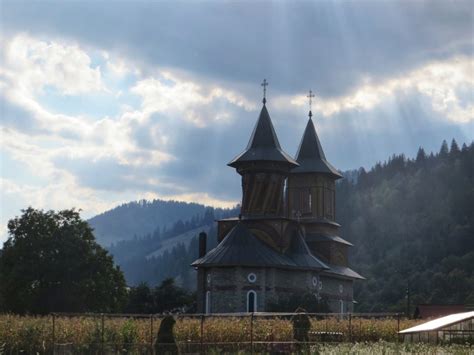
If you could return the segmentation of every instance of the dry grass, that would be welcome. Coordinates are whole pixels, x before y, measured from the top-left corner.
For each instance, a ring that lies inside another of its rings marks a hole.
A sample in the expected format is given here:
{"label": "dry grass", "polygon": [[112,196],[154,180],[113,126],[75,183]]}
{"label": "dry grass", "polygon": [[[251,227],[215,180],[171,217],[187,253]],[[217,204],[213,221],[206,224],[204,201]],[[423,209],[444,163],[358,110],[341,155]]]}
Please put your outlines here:
{"label": "dry grass", "polygon": [[[151,323],[149,318],[104,318],[104,331],[102,332],[101,317],[56,317],[54,339],[56,344],[69,344],[80,351],[91,352],[95,349],[100,349],[102,341],[112,349],[126,351],[134,349],[138,346],[147,347],[152,343]],[[205,319],[203,326],[203,343],[243,343],[250,342],[251,326],[253,330],[253,342],[279,342],[292,341],[293,333],[292,323],[289,319],[277,318],[265,318],[255,317],[252,325],[249,317],[228,317],[222,318],[214,317]],[[52,316],[36,317],[32,316],[0,315],[0,353],[16,353],[22,351],[29,353],[51,353],[53,346]],[[352,330],[352,340],[359,342],[372,342],[382,340],[392,342],[397,340],[397,319],[371,319],[353,318],[351,322]],[[186,317],[178,318],[175,327],[176,340],[181,344],[199,343],[201,338],[201,323],[199,318]],[[349,320],[334,317],[326,319],[311,319],[312,331],[342,332],[344,341],[350,341]],[[153,336],[156,335],[160,322],[160,318],[153,318]],[[400,325],[401,329],[414,325],[413,321],[402,320]]]}

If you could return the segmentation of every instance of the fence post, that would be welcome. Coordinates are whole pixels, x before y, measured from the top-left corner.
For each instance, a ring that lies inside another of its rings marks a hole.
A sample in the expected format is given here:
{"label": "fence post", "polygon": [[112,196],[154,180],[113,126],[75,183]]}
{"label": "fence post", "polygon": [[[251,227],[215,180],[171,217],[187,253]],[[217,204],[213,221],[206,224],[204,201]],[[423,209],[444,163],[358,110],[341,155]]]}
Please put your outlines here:
{"label": "fence post", "polygon": [[204,321],[204,316],[202,313],[201,317],[200,328],[200,353],[203,354],[204,354],[203,347],[203,339]]}
{"label": "fence post", "polygon": [[104,328],[104,315],[105,314],[101,313],[101,353],[104,354],[104,343],[105,339]]}
{"label": "fence post", "polygon": [[153,329],[153,314],[151,314],[150,317],[150,340],[151,352],[153,355],[153,340],[154,336]]}
{"label": "fence post", "polygon": [[251,332],[250,337],[251,335],[250,339],[251,345],[251,351],[252,355],[254,353],[253,338],[253,322],[254,314],[252,311],[251,315],[250,332]]}
{"label": "fence post", "polygon": [[397,313],[397,342],[400,342],[400,333],[399,335],[400,329],[400,313]]}
{"label": "fence post", "polygon": [[55,345],[56,341],[55,336],[55,313],[52,313],[52,339],[53,351],[53,355],[55,354]]}
{"label": "fence post", "polygon": [[352,329],[352,315],[353,314],[349,313],[349,335],[351,344],[353,342]]}

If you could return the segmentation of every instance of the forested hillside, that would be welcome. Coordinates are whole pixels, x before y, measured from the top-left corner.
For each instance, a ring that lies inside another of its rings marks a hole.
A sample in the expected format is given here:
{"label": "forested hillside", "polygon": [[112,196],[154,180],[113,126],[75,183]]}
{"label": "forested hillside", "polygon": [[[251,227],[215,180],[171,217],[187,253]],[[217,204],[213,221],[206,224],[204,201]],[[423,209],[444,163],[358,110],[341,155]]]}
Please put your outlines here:
{"label": "forested hillside", "polygon": [[197,258],[198,250],[198,243],[197,236],[202,230],[208,234],[207,243],[208,250],[217,245],[217,230],[215,220],[237,215],[239,208],[229,209],[217,209],[201,206],[205,209],[203,215],[197,215],[188,220],[178,220],[172,226],[168,228],[157,225],[153,231],[139,237],[135,235],[133,238],[117,242],[108,247],[116,262],[124,272],[128,285],[136,285],[142,282],[146,282],[151,285],[156,285],[168,278],[175,278],[178,284],[190,289],[195,288],[194,271],[189,265]]}
{"label": "forested hillside", "polygon": [[141,200],[123,204],[113,209],[98,215],[89,220],[90,225],[94,228],[94,233],[97,239],[102,245],[107,246],[115,242],[134,238],[134,236],[140,237],[154,232],[159,225],[162,228],[171,228],[178,221],[184,221],[204,215],[207,206],[196,203],[190,203],[175,201],[152,200],[154,201]]}
{"label": "forested hillside", "polygon": [[342,180],[337,189],[337,221],[342,224],[342,235],[354,244],[351,263],[355,269],[368,279],[357,283],[355,298],[359,303],[358,311],[393,311],[405,309],[407,287],[410,293],[412,304],[423,303],[474,303],[474,145],[464,146],[460,149],[454,140],[449,147],[444,141],[438,154],[429,156],[420,148],[416,159],[408,160],[403,156],[393,156],[387,163],[375,165],[368,173],[360,169],[357,184]]}

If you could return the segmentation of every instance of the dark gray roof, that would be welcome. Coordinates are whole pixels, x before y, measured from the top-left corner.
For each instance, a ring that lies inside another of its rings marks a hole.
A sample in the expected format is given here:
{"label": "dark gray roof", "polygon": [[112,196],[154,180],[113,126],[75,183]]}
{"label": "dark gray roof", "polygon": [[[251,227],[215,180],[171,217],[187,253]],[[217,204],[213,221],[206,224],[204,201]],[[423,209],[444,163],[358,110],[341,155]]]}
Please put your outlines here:
{"label": "dark gray roof", "polygon": [[296,160],[300,166],[292,169],[292,173],[312,173],[316,172],[329,174],[336,178],[342,178],[342,175],[327,161],[323,150],[315,129],[312,119],[310,118],[308,122],[298,149],[296,156]]}
{"label": "dark gray roof", "polygon": [[290,247],[286,253],[280,253],[274,250],[256,237],[251,233],[244,223],[239,222],[227,235],[218,246],[210,251],[203,257],[195,261],[190,265],[201,267],[224,266],[274,267],[288,269],[311,269],[324,270],[329,268],[322,262],[312,256],[304,240],[296,234]]}
{"label": "dark gray roof", "polygon": [[358,279],[365,279],[365,278],[353,270],[348,267],[330,264],[327,265],[331,268],[328,270],[324,270],[324,273],[334,275],[341,276],[345,278]]}
{"label": "dark gray roof", "polygon": [[330,269],[327,265],[313,255],[312,254],[309,249],[303,238],[298,231],[293,237],[289,248],[286,253],[291,259],[293,259],[298,266],[305,267],[309,269]]}
{"label": "dark gray roof", "polygon": [[228,234],[217,247],[208,252],[205,256],[195,261],[190,265],[194,266],[272,266],[295,267],[296,265],[287,257],[275,251],[253,236],[245,225],[239,222]]}
{"label": "dark gray roof", "polygon": [[338,236],[325,235],[317,233],[311,233],[306,235],[306,240],[309,241],[314,241],[318,242],[319,241],[323,242],[328,241],[336,242],[350,246],[353,246],[353,244],[342,238]]}
{"label": "dark gray roof", "polygon": [[268,112],[264,104],[246,149],[231,161],[228,165],[236,168],[241,162],[258,161],[274,161],[287,163],[292,166],[298,166],[298,164],[292,157],[282,150]]}

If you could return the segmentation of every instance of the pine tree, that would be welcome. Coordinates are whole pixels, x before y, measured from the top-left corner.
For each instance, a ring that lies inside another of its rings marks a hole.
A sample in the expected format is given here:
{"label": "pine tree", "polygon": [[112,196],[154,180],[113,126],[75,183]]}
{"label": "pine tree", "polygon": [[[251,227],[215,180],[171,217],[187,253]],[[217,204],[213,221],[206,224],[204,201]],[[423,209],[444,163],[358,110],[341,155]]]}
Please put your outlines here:
{"label": "pine tree", "polygon": [[443,140],[440,150],[439,155],[442,158],[446,158],[448,156],[449,152],[449,149],[446,140]]}
{"label": "pine tree", "polygon": [[451,143],[450,152],[452,155],[456,155],[460,153],[460,150],[458,145],[455,139],[453,138]]}
{"label": "pine tree", "polygon": [[417,153],[416,160],[416,162],[421,162],[426,160],[426,154],[423,148],[421,147],[420,147]]}

